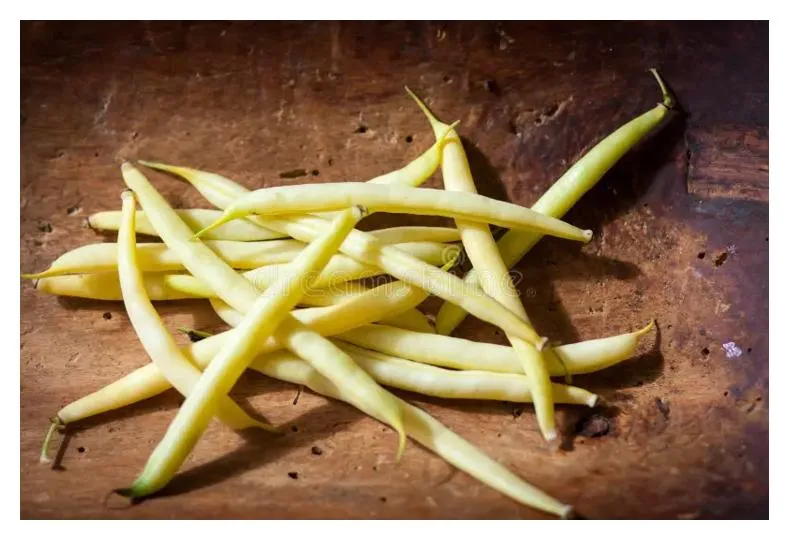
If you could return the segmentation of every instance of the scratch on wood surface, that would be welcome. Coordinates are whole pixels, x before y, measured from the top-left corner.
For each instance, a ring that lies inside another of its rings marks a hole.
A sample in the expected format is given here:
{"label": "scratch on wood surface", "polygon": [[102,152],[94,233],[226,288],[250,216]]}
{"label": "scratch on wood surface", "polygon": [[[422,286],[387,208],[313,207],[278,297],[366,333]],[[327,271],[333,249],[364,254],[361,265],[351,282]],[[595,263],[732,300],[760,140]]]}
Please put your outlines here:
{"label": "scratch on wood surface", "polygon": [[21,210],[26,209],[30,201],[30,195],[33,189],[33,182],[26,184],[22,189],[20,205]]}
{"label": "scratch on wood surface", "polygon": [[338,71],[338,63],[342,56],[342,52],[340,40],[341,24],[340,22],[336,21],[330,25],[330,47],[331,69],[334,73]]}
{"label": "scratch on wood surface", "polygon": [[706,279],[699,271],[692,267],[686,269],[682,272],[683,276],[684,276],[677,295],[677,299],[681,301],[685,299],[687,288],[690,283],[691,275],[706,282]]}
{"label": "scratch on wood surface", "polygon": [[103,97],[101,105],[99,109],[95,115],[94,115],[93,125],[101,128],[103,132],[104,125],[104,121],[110,106],[116,90],[116,85],[115,81],[113,81],[107,94]]}
{"label": "scratch on wood surface", "polygon": [[445,25],[440,25],[436,30],[436,34],[435,36],[437,41],[440,42],[445,40],[447,36],[447,31]]}
{"label": "scratch on wood surface", "polygon": [[156,42],[155,34],[153,32],[150,27],[150,22],[145,22],[145,31],[144,35],[146,40],[154,51],[159,54],[162,54],[163,52],[158,46]]}
{"label": "scratch on wood surface", "polygon": [[482,116],[482,106],[478,105],[474,105],[469,108],[467,116],[467,120],[465,122],[466,132],[470,131],[478,125],[480,117]]}
{"label": "scratch on wood surface", "polygon": [[511,45],[515,43],[515,39],[506,33],[500,25],[496,29],[496,33],[499,37],[499,50],[503,51],[508,49],[507,48]]}
{"label": "scratch on wood surface", "polygon": [[281,124],[285,111],[285,106],[286,102],[283,98],[280,101],[279,107],[275,113],[274,114],[275,119],[276,118],[278,126],[280,124]]}

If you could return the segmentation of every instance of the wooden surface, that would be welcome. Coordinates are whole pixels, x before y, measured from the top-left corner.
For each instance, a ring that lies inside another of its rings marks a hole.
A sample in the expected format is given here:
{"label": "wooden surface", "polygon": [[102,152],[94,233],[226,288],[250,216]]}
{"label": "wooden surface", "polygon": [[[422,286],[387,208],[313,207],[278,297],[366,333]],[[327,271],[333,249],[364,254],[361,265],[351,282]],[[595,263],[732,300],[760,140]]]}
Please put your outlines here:
{"label": "wooden surface", "polygon": [[[500,403],[449,403],[405,394],[523,477],[593,518],[697,518],[766,517],[768,496],[768,52],[766,23],[313,23],[309,24],[109,23],[36,23],[22,24],[21,91],[21,271],[41,270],[65,250],[103,239],[83,225],[88,213],[120,208],[120,160],[144,157],[218,171],[253,188],[290,182],[363,180],[402,165],[432,143],[429,126],[401,88],[410,84],[447,121],[459,119],[481,192],[528,206],[583,152],[619,125],[653,106],[660,96],[646,68],[659,67],[687,112],[626,158],[566,218],[596,233],[588,246],[546,239],[517,268],[526,307],[543,335],[566,342],[630,331],[656,315],[661,332],[640,357],[608,371],[575,379],[604,396],[610,406],[592,411],[560,406],[557,418],[566,438],[565,450],[552,454],[540,440],[532,409]],[[401,464],[393,463],[394,434],[350,407],[305,392],[294,406],[295,387],[247,373],[234,393],[287,429],[286,435],[243,438],[213,424],[167,495],[121,511],[103,506],[108,490],[126,485],[140,470],[182,400],[173,392],[74,426],[57,471],[38,464],[38,450],[50,415],[63,405],[148,362],[119,303],[63,300],[37,293],[21,280],[21,515],[25,518],[494,518],[543,517],[484,486],[413,443]],[[204,302],[179,302],[160,306],[167,323],[215,330],[223,327]],[[176,207],[207,206],[193,190],[165,175],[148,175]],[[469,318],[457,334],[504,344],[502,333]],[[365,226],[406,222],[390,216],[374,216]],[[743,351],[729,359],[722,345],[733,341]],[[290,180],[279,176],[301,168],[307,175]]]}

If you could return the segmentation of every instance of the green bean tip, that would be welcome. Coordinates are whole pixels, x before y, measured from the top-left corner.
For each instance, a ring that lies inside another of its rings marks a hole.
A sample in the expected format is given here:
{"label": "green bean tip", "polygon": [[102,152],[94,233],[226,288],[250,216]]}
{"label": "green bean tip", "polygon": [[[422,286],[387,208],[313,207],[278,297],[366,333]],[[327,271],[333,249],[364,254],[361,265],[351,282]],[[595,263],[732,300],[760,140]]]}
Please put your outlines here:
{"label": "green bean tip", "polygon": [[562,510],[560,516],[561,519],[585,519],[581,515],[576,512],[572,506],[566,505]]}
{"label": "green bean tip", "polygon": [[181,167],[166,164],[158,162],[149,161],[145,160],[136,160],[139,164],[144,166],[155,170],[164,172],[169,173],[178,177],[185,177],[185,170]]}
{"label": "green bean tip", "polygon": [[131,486],[122,488],[114,489],[109,494],[116,494],[129,499],[130,503],[135,504],[140,502],[145,498],[152,494],[151,488],[146,481],[138,477],[132,484]]}
{"label": "green bean tip", "polygon": [[396,453],[395,460],[398,464],[401,461],[404,455],[407,443],[407,436],[404,430],[398,433],[398,448]]}
{"label": "green bean tip", "polygon": [[635,332],[636,336],[640,337],[650,332],[656,325],[656,321],[655,319],[651,319],[649,323],[647,325],[640,329]]}

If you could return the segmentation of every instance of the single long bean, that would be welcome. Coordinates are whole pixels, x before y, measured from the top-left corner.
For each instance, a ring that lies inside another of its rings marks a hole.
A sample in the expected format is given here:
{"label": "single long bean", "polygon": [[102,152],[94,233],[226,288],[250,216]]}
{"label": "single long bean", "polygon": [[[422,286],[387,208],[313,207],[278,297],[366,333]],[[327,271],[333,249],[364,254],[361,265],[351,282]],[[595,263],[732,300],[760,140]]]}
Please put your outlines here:
{"label": "single long bean", "polygon": [[[109,301],[122,301],[122,295],[119,278],[117,272],[103,272],[105,273],[52,276],[36,280],[34,285],[37,290],[54,295]],[[168,301],[197,298],[201,297],[172,287],[167,283],[166,274],[160,273],[146,273],[143,278],[147,297],[155,301]]]}
{"label": "single long bean", "polygon": [[[483,371],[458,371],[440,368],[395,357],[338,341],[338,346],[350,354],[359,365],[377,381],[384,385],[425,395],[450,399],[473,399],[533,403],[533,383],[528,377],[520,374],[502,373]],[[557,403],[585,405],[593,408],[599,399],[596,395],[582,388],[551,382],[553,393]],[[280,351],[272,355],[284,354]]]}
{"label": "single long bean", "polygon": [[[238,269],[254,269],[262,266],[287,263],[293,260],[304,247],[304,243],[292,239],[257,242],[247,242],[220,240],[207,240],[203,242],[232,267]],[[118,271],[117,247],[116,243],[97,243],[83,246],[65,253],[52,262],[49,268],[41,272],[21,276],[26,279],[37,279],[59,275],[108,272]],[[169,272],[182,271],[184,267],[174,252],[162,243],[137,243],[138,264],[142,272]]]}
{"label": "single long bean", "polygon": [[[418,362],[460,370],[483,370],[507,373],[522,373],[522,367],[511,347],[474,341],[438,334],[427,334],[374,324],[354,328],[337,335],[338,339],[369,349]],[[641,338],[654,328],[654,320],[641,329],[633,332],[554,347],[550,348],[554,355],[546,355],[547,368],[551,376],[562,376],[566,374],[583,374],[598,371],[614,365],[632,357]]]}
{"label": "single long bean", "polygon": [[[39,279],[35,284],[36,289],[49,294],[108,301],[122,301],[122,294],[118,274],[114,272],[103,272],[105,273],[55,276]],[[192,280],[190,275],[159,273],[145,273],[143,279],[148,298],[153,301],[169,301],[187,299],[209,298],[215,295],[213,289],[209,289],[198,280]],[[353,282],[335,283],[329,289],[312,289],[305,292],[302,304],[314,306],[328,306],[342,301],[349,297],[363,292],[364,288],[361,284]],[[192,288],[196,283],[198,287]]]}
{"label": "single long bean", "polygon": [[592,233],[524,207],[475,194],[389,184],[387,185],[368,183],[341,183],[307,184],[266,188],[254,191],[242,197],[226,208],[221,219],[195,235],[200,236],[206,232],[225,223],[254,214],[266,216],[318,212],[323,209],[338,210],[357,204],[362,205],[371,212],[403,213],[442,216],[498,225],[504,227],[521,229],[583,242],[591,241]]}

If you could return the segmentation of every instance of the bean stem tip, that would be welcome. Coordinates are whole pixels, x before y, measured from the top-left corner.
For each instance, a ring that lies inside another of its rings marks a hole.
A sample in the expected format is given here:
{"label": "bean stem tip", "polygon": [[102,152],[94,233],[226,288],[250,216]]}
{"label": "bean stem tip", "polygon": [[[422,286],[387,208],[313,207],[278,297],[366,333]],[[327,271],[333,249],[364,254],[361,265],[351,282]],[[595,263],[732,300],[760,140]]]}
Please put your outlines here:
{"label": "bean stem tip", "polygon": [[663,95],[663,100],[662,104],[669,109],[673,109],[676,103],[674,98],[664,81],[658,72],[656,68],[650,68],[649,71],[653,74],[660,88]]}
{"label": "bean stem tip", "polygon": [[197,232],[189,239],[192,241],[196,241],[209,232],[222,225],[234,219],[233,215],[227,212],[225,212],[221,217],[214,222]]}
{"label": "bean stem tip", "polygon": [[58,417],[54,417],[50,419],[50,425],[46,433],[41,449],[39,460],[40,463],[45,464],[51,463],[51,460],[48,455],[48,450],[53,433],[63,424]]}
{"label": "bean stem tip", "polygon": [[640,329],[635,332],[636,336],[640,337],[646,334],[652,330],[656,325],[656,321],[655,319],[651,319],[649,323],[644,327]]}

